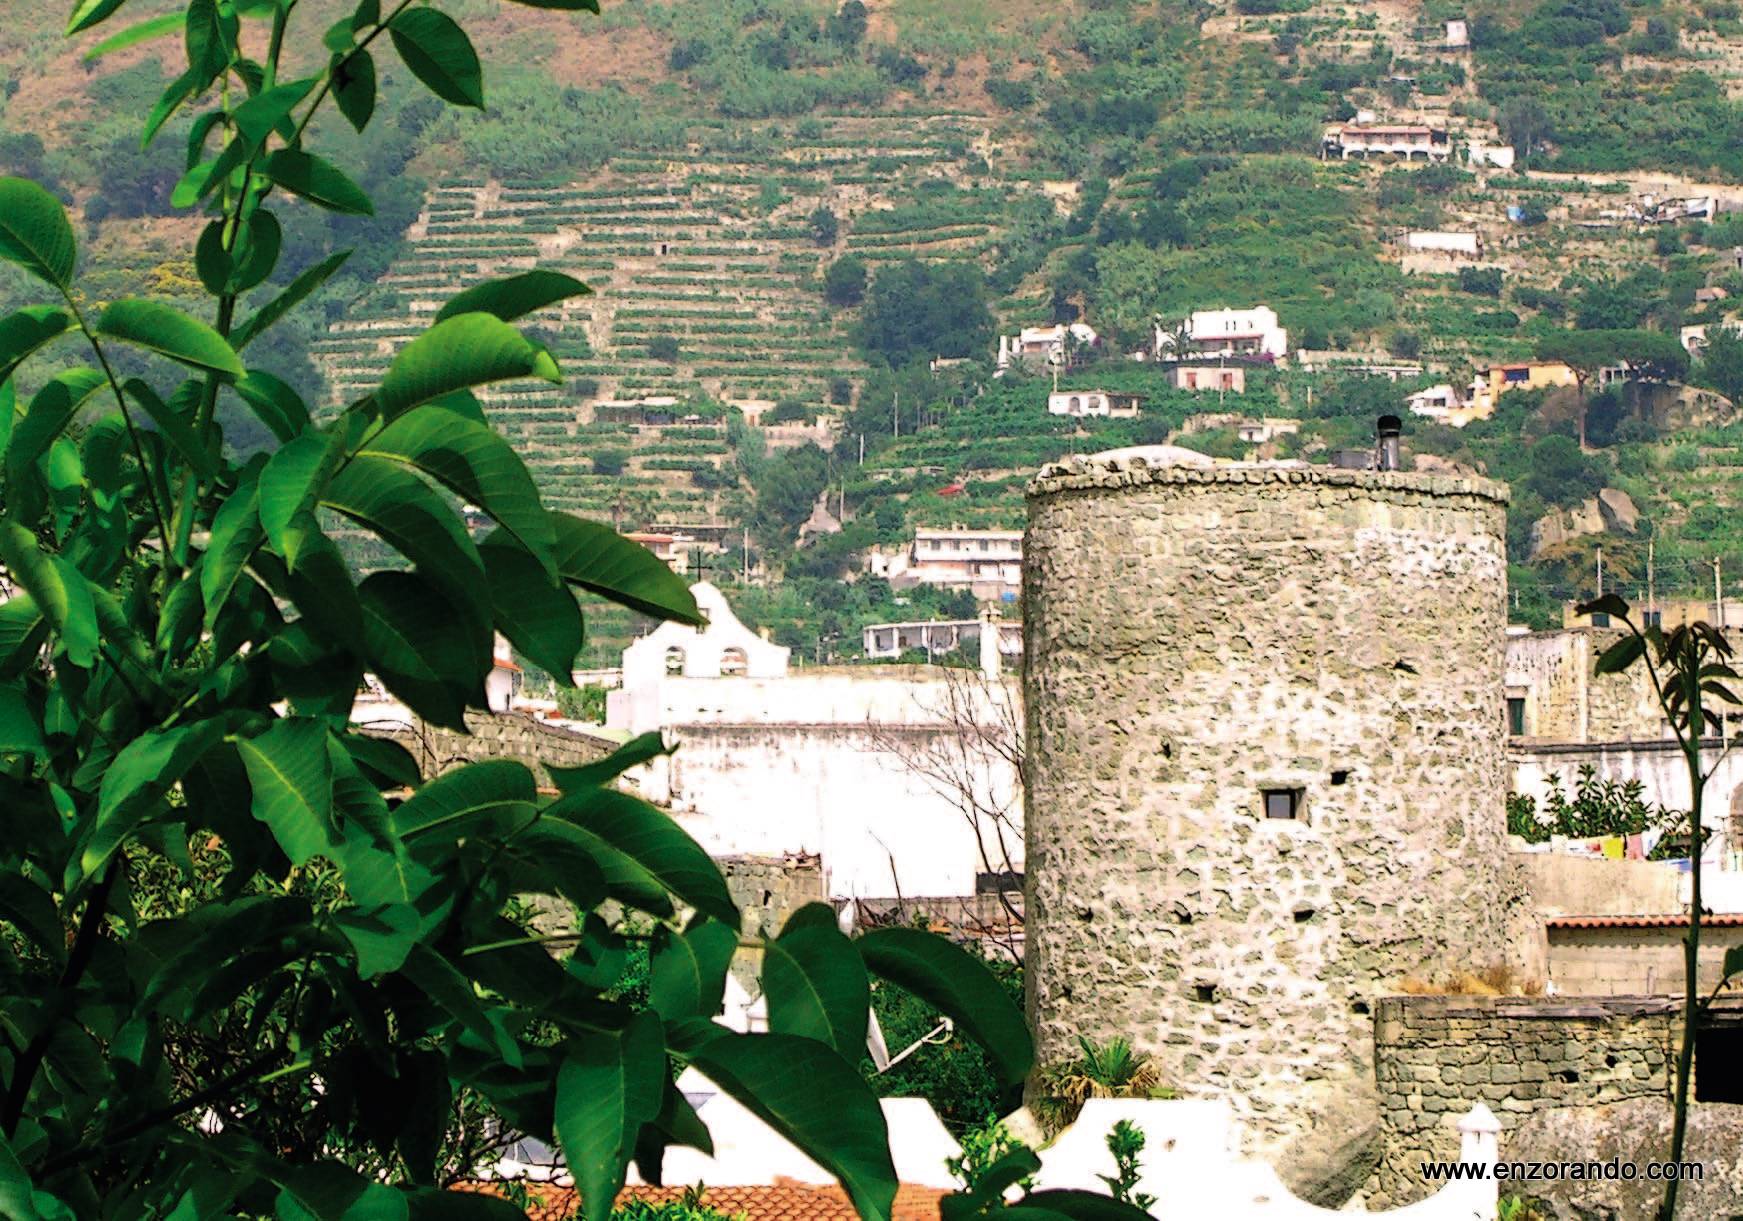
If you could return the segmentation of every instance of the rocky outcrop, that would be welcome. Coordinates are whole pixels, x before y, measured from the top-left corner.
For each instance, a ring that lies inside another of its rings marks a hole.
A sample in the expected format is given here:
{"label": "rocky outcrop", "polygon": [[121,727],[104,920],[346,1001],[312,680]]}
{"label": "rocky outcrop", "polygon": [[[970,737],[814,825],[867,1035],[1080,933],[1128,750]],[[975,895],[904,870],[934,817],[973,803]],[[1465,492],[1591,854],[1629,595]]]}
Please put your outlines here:
{"label": "rocky outcrop", "polygon": [[1603,488],[1598,494],[1571,508],[1553,511],[1533,524],[1530,558],[1534,560],[1545,550],[1579,537],[1607,532],[1631,534],[1638,530],[1639,511],[1627,494],[1619,489]]}
{"label": "rocky outcrop", "polygon": [[[1510,1161],[1566,1162],[1573,1159],[1640,1166],[1634,1181],[1591,1179],[1511,1184],[1511,1192],[1543,1200],[1542,1212],[1549,1221],[1632,1221],[1653,1216],[1662,1197],[1662,1182],[1646,1180],[1644,1162],[1667,1157],[1671,1139],[1672,1107],[1660,1098],[1639,1098],[1604,1106],[1548,1109],[1531,1116],[1502,1143],[1501,1158]],[[1723,1218],[1743,1216],[1743,1106],[1695,1103],[1691,1108],[1684,1160],[1703,1163],[1700,1180],[1683,1182],[1679,1195],[1678,1217]]]}

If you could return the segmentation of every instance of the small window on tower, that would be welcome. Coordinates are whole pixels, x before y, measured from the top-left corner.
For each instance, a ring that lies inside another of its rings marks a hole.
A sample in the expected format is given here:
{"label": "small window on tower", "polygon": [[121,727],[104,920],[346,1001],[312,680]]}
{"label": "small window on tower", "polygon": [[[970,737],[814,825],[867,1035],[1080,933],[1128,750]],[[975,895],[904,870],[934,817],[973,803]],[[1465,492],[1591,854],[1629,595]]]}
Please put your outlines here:
{"label": "small window on tower", "polygon": [[1264,814],[1267,819],[1284,820],[1297,820],[1300,816],[1301,789],[1263,789]]}
{"label": "small window on tower", "polygon": [[1508,732],[1512,736],[1525,736],[1525,699],[1521,697],[1508,697],[1507,702]]}

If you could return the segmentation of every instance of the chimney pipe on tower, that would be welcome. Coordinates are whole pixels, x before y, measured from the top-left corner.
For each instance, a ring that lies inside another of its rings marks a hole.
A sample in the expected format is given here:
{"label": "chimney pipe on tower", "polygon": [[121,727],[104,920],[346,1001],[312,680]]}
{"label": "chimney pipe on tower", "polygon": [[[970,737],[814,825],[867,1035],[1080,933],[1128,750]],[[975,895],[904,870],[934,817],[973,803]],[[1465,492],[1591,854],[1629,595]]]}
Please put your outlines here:
{"label": "chimney pipe on tower", "polygon": [[1401,439],[1402,423],[1399,417],[1392,415],[1378,417],[1377,426],[1376,469],[1383,471],[1396,471],[1400,469],[1401,459]]}

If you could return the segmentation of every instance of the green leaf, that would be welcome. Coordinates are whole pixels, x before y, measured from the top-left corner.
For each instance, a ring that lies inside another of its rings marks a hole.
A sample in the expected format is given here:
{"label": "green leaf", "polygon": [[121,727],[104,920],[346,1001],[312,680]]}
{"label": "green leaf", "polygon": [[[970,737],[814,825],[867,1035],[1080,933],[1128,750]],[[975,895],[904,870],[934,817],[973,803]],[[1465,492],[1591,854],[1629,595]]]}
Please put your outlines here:
{"label": "green leaf", "polygon": [[1727,948],[1722,960],[1721,979],[1729,979],[1743,973],[1743,945],[1734,945]]}
{"label": "green leaf", "polygon": [[267,825],[292,864],[301,865],[315,855],[328,853],[332,842],[333,775],[327,748],[327,728],[322,721],[303,718],[284,718],[275,722],[265,733],[236,741],[253,790],[251,809],[255,818]]}
{"label": "green leaf", "polygon": [[700,626],[705,622],[685,582],[648,549],[618,535],[611,527],[555,510],[551,513],[556,535],[556,559],[559,573],[565,580],[606,599],[652,617]]}
{"label": "green leaf", "polygon": [[[870,992],[864,965],[853,945],[834,925],[833,913],[824,905],[812,904],[794,915],[778,938],[765,942],[762,978],[771,1031],[816,1039],[832,1046],[844,1056],[857,1060],[866,1046]],[[813,908],[823,907],[823,922],[816,920]]]}
{"label": "green leaf", "polygon": [[275,452],[262,469],[259,480],[259,517],[266,534],[280,554],[289,558],[287,536],[292,522],[309,513],[320,500],[342,458],[342,447],[340,435],[308,432],[291,440]]}
{"label": "green leaf", "polygon": [[854,1067],[828,1046],[814,1040],[779,1034],[751,1035],[721,1033],[690,1054],[695,1067],[838,1179],[865,1221],[889,1221],[898,1183],[889,1151],[887,1126],[877,1100]]}
{"label": "green leaf", "polygon": [[598,0],[513,0],[525,6],[549,10],[600,12]]}
{"label": "green leaf", "polygon": [[201,91],[224,71],[232,58],[238,25],[236,18],[221,8],[217,0],[189,0],[186,14],[185,41],[189,71],[194,76],[195,92]]}
{"label": "green leaf", "polygon": [[92,368],[78,368],[57,374],[34,395],[24,416],[15,423],[6,455],[7,480],[15,484],[62,433],[82,406],[108,382],[103,374]]}
{"label": "green leaf", "polygon": [[686,832],[666,813],[634,796],[612,789],[598,789],[566,795],[545,808],[545,819],[566,822],[596,843],[602,851],[596,853],[608,882],[635,880],[636,873],[649,877],[700,912],[737,929],[742,918],[716,865]]}
{"label": "green leaf", "polygon": [[33,275],[64,291],[70,289],[76,262],[76,241],[72,227],[60,202],[44,188],[30,180],[14,177],[0,177],[0,257],[17,264]]}
{"label": "green leaf", "polygon": [[523,461],[505,439],[488,427],[432,403],[402,414],[361,446],[357,454],[404,464],[431,476],[468,502],[479,505],[510,533],[555,577],[548,558],[555,540],[551,519],[540,503],[538,489]]}
{"label": "green leaf", "polygon": [[246,158],[252,158],[276,130],[288,141],[294,129],[289,120],[294,108],[306,98],[317,82],[317,78],[311,77],[264,90],[236,107],[231,116],[244,141]]}
{"label": "green leaf", "polygon": [[51,627],[37,609],[34,599],[24,593],[0,603],[0,677],[15,677],[34,661]]}
{"label": "green leaf", "polygon": [[[68,20],[65,35],[70,37],[93,27],[106,20],[122,7],[126,0],[78,0]],[[182,22],[179,13],[174,26],[179,28]]]}
{"label": "green leaf", "polygon": [[475,663],[477,651],[466,620],[437,586],[414,573],[378,572],[366,578],[358,590],[364,616],[363,631],[367,664],[380,680],[414,712],[435,725],[465,732],[464,711],[468,700],[481,692],[484,668]]}
{"label": "green leaf", "polygon": [[57,962],[64,960],[67,948],[65,932],[52,894],[21,872],[10,872],[0,876],[0,919],[12,924],[22,935]]}
{"label": "green leaf", "polygon": [[381,788],[398,788],[416,789],[423,783],[417,762],[408,750],[393,740],[361,734],[345,734],[340,742],[356,764]]}
{"label": "green leaf", "polygon": [[1152,1214],[1136,1207],[1093,1192],[1074,1190],[1047,1190],[1026,1195],[1016,1207],[994,1214],[1015,1216],[1027,1210],[1035,1210],[1039,1216],[1057,1218],[1061,1221],[1151,1221]]}
{"label": "green leaf", "polygon": [[373,57],[366,51],[356,51],[348,55],[334,55],[330,67],[335,102],[341,113],[357,132],[362,133],[372,117],[376,102],[377,80]]}
{"label": "green leaf", "polygon": [[590,294],[592,290],[583,282],[561,273],[540,268],[478,285],[458,293],[445,304],[435,318],[438,323],[454,316],[471,312],[487,313],[507,322],[564,300]]}
{"label": "green leaf", "polygon": [[420,944],[413,947],[401,972],[459,1022],[461,1026],[494,1048],[510,1067],[519,1069],[523,1062],[519,1045],[508,1034],[499,1020],[487,1011],[473,990],[473,985],[444,958],[428,946]]}
{"label": "green leaf", "polygon": [[465,608],[472,628],[487,637],[479,643],[477,661],[481,676],[490,666],[489,613],[482,560],[461,519],[422,479],[400,464],[361,456],[350,461],[329,484],[320,503],[364,525],[417,566],[425,577],[437,582],[456,605]]}
{"label": "green leaf", "polygon": [[559,385],[563,376],[549,353],[506,323],[487,313],[457,315],[436,324],[401,350],[391,364],[374,398],[384,419],[391,420],[420,405],[453,392],[485,384],[526,377],[538,377]]}
{"label": "green leaf", "polygon": [[478,549],[484,563],[495,623],[515,648],[562,685],[571,686],[574,661],[583,644],[583,618],[574,594],[567,586],[553,579],[529,551],[505,535],[488,538]]}
{"label": "green leaf", "polygon": [[69,311],[56,306],[27,306],[0,319],[0,383],[5,383],[23,361],[39,348],[75,326],[75,319]]}
{"label": "green leaf", "polygon": [[265,305],[232,335],[233,347],[239,352],[261,333],[272,326],[325,282],[348,259],[351,252],[347,250],[337,253],[302,273],[280,294]]}
{"label": "green leaf", "polygon": [[726,974],[737,948],[738,934],[736,928],[711,920],[696,921],[679,937],[671,939],[652,958],[649,987],[649,1005],[667,1021],[695,1018],[711,1019],[721,1012]]}
{"label": "green leaf", "polygon": [[141,818],[174,787],[206,751],[222,739],[222,724],[209,720],[165,730],[145,733],[122,748],[104,771],[99,792],[97,813],[79,862],[85,877],[95,874],[134,829]]}
{"label": "green leaf", "polygon": [[270,374],[252,369],[231,387],[281,443],[290,441],[308,429],[310,419],[306,404],[292,387]]}
{"label": "green leaf", "polygon": [[278,186],[327,210],[343,214],[374,215],[373,205],[366,194],[338,168],[322,158],[295,149],[279,149],[268,155],[262,164],[262,171]]}
{"label": "green leaf", "polygon": [[1033,1063],[1033,1044],[1022,1014],[984,962],[940,937],[916,929],[887,927],[868,933],[854,941],[867,967],[883,979],[902,987],[950,1018],[986,1050],[1007,1085],[1025,1079]]}
{"label": "green leaf", "polygon": [[636,1015],[622,1032],[584,1032],[571,1039],[556,1085],[555,1129],[587,1216],[606,1217],[623,1186],[638,1132],[660,1114],[667,1069],[663,1029],[659,1016],[645,1012]]}
{"label": "green leaf", "polygon": [[197,73],[190,69],[168,85],[148,115],[142,130],[141,149],[147,148],[161,128],[185,102],[203,87],[195,78]]}
{"label": "green leaf", "polygon": [[333,914],[334,923],[356,952],[358,960],[358,972],[365,979],[399,970],[418,939],[421,920],[415,908],[405,902],[364,908],[345,908]]}
{"label": "green leaf", "polygon": [[97,324],[98,333],[154,352],[189,366],[231,378],[240,378],[246,372],[231,345],[212,328],[163,303],[138,299],[117,301],[105,309]]}
{"label": "green leaf", "polygon": [[195,435],[192,423],[176,412],[158,396],[153,388],[140,379],[131,379],[123,386],[126,393],[143,408],[156,426],[158,431],[201,477],[208,479],[215,477],[219,469],[217,461]]}
{"label": "green leaf", "polygon": [[1595,673],[1599,675],[1619,673],[1625,670],[1642,656],[1645,650],[1645,638],[1631,633],[1602,652],[1595,665]]}
{"label": "green leaf", "polygon": [[[43,1221],[36,1207],[31,1180],[15,1153],[4,1131],[0,1131],[0,1215],[12,1221]],[[63,1211],[62,1216],[72,1215]]]}
{"label": "green leaf", "polygon": [[478,823],[521,826],[536,812],[537,792],[534,778],[525,765],[511,759],[495,759],[465,765],[447,772],[426,784],[391,813],[392,832],[408,842],[440,828],[444,842],[472,834]]}
{"label": "green leaf", "polygon": [[0,684],[0,754],[22,753],[27,754],[40,754],[46,749],[37,713],[32,709],[22,685],[17,683]]}
{"label": "green leaf", "polygon": [[1606,614],[1614,618],[1623,619],[1627,618],[1630,608],[1625,599],[1615,594],[1606,594],[1599,598],[1577,605],[1575,609],[1576,616],[1588,616],[1594,614]]}
{"label": "green leaf", "polygon": [[238,294],[248,291],[266,279],[276,265],[282,247],[282,229],[273,214],[264,210],[255,210],[243,227],[234,249],[226,251],[221,243],[227,222],[215,219],[203,231],[196,247],[196,268],[203,284],[213,295]]}
{"label": "green leaf", "polygon": [[217,156],[192,166],[173,187],[170,197],[171,207],[178,209],[191,208],[231,177],[246,162],[246,151],[242,140],[229,140]]}
{"label": "green leaf", "polygon": [[431,8],[412,8],[400,13],[393,20],[388,30],[396,49],[410,71],[436,95],[453,104],[482,109],[484,104],[481,65],[469,39],[456,23],[438,10]]}
{"label": "green leaf", "polygon": [[100,42],[85,54],[84,62],[88,64],[104,56],[177,31],[182,28],[183,20],[182,14],[175,12],[148,19]]}
{"label": "green leaf", "polygon": [[546,763],[546,768],[558,789],[565,794],[580,789],[593,788],[609,784],[624,772],[670,751],[657,730],[636,736],[603,759],[576,767],[563,767]]}
{"label": "green leaf", "polygon": [[215,514],[208,544],[200,562],[200,587],[204,608],[204,629],[211,631],[244,569],[266,537],[258,515],[258,485],[250,479],[227,498]]}
{"label": "green leaf", "polygon": [[73,665],[87,669],[94,661],[98,643],[98,628],[94,604],[85,578],[63,557],[43,553],[31,532],[13,523],[0,523],[0,560],[58,634],[62,646]]}

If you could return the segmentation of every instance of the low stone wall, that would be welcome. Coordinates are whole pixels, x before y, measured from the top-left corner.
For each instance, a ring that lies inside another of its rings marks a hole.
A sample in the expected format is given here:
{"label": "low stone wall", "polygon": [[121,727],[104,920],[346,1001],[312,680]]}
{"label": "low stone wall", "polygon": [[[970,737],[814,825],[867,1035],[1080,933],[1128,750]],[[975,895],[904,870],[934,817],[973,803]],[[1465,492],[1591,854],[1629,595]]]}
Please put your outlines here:
{"label": "low stone wall", "polygon": [[1456,1123],[1478,1101],[1486,1102],[1502,1122],[1501,1157],[1509,1158],[1509,1135],[1531,1113],[1550,1108],[1604,1104],[1642,1097],[1669,1096],[1675,1043],[1681,1029],[1676,1000],[1644,997],[1579,1000],[1527,997],[1405,996],[1380,999],[1375,1010],[1375,1068],[1381,1108],[1382,1157],[1369,1191],[1369,1208],[1396,1207],[1431,1194],[1418,1168],[1423,1159],[1456,1159],[1460,1143]]}
{"label": "low stone wall", "polygon": [[797,854],[785,856],[764,856],[742,855],[716,857],[715,861],[726,881],[729,892],[744,914],[744,931],[752,935],[776,935],[795,911],[809,903],[827,901],[820,858],[816,855]]}
{"label": "low stone wall", "polygon": [[402,720],[364,721],[357,726],[362,732],[396,741],[413,753],[423,776],[432,777],[461,764],[489,759],[516,758],[532,767],[542,786],[549,786],[550,780],[542,765],[547,763],[562,767],[577,767],[609,755],[617,744],[614,740],[547,724],[520,713],[467,713],[468,735],[419,721],[408,723]]}

